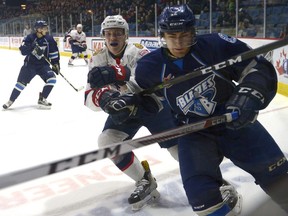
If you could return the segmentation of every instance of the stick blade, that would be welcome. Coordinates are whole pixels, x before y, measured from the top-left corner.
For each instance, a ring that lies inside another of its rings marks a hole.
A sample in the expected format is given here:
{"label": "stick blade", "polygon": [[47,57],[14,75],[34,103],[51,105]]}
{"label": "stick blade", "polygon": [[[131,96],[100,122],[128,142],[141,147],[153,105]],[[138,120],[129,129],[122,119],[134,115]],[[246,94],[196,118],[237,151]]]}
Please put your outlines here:
{"label": "stick blade", "polygon": [[77,89],[77,93],[78,92],[84,89],[84,86],[81,86],[81,87]]}

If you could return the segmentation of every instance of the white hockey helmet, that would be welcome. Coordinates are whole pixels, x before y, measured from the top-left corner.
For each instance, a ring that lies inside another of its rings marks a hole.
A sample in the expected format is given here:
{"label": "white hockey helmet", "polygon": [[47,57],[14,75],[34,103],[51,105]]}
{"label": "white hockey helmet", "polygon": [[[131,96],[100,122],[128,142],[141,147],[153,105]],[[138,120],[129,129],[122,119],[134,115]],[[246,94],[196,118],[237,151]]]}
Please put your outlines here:
{"label": "white hockey helmet", "polygon": [[83,28],[82,24],[77,24],[76,29],[78,30],[82,30]]}
{"label": "white hockey helmet", "polygon": [[105,29],[118,28],[124,29],[126,37],[128,38],[129,31],[129,27],[127,21],[120,15],[114,15],[110,16],[107,16],[104,20],[101,25],[101,27],[100,34],[102,38],[104,36],[103,32]]}

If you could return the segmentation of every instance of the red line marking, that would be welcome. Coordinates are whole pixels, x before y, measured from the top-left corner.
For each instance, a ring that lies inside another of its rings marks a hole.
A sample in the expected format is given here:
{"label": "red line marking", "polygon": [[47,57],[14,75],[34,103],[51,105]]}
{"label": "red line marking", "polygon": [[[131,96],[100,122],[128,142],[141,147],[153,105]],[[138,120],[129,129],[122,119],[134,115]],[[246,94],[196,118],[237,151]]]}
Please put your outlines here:
{"label": "red line marking", "polygon": [[276,108],[274,109],[261,112],[260,114],[268,114],[266,113],[274,112],[280,110],[287,109],[288,107],[288,106],[283,106],[285,107]]}

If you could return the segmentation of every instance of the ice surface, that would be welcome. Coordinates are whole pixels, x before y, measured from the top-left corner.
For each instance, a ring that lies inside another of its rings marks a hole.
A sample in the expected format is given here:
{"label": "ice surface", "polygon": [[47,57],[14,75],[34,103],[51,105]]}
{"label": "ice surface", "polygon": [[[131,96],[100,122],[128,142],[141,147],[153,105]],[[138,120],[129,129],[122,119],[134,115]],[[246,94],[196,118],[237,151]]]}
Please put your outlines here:
{"label": "ice surface", "polygon": [[[161,215],[172,216],[176,215],[187,216],[194,215],[186,199],[179,174],[178,163],[171,158],[167,151],[154,144],[134,151],[141,160],[145,158],[149,161],[152,171],[158,182],[161,195],[159,202],[152,206],[148,206],[139,212],[132,212],[128,204],[127,198],[134,189],[134,182],[123,174],[107,159],[14,186],[0,191],[0,216],[113,216],[134,215],[141,216],[157,216]],[[101,131],[107,115],[102,112],[93,112],[84,106],[84,91],[76,92],[61,76],[57,76],[57,83],[47,100],[53,104],[51,110],[40,110],[36,108],[38,96],[44,84],[38,76],[29,84],[9,110],[0,111],[1,130],[0,175],[13,171],[53,161],[97,149],[97,138]],[[242,215],[248,216],[285,215],[254,183],[251,176],[233,165],[229,160],[225,160],[221,166],[224,177],[232,182],[244,198]],[[288,153],[287,137],[288,111],[288,98],[278,94],[269,107],[260,113],[259,119],[269,130],[286,154]],[[24,59],[18,51],[4,50],[0,49],[0,57],[2,66],[0,84],[0,104],[7,102],[15,83]],[[61,70],[65,77],[77,88],[86,84],[86,78],[88,70],[87,66],[68,67],[68,57],[61,57]],[[149,134],[146,129],[142,128],[137,135],[137,137]],[[75,64],[80,65],[85,64],[83,59],[75,60]]]}

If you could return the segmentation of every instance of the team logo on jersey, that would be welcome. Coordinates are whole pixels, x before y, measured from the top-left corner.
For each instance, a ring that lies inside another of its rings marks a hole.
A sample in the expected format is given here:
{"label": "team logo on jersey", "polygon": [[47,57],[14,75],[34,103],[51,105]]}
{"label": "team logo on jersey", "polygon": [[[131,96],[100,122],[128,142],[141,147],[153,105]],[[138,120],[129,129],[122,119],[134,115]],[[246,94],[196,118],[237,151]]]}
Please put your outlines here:
{"label": "team logo on jersey", "polygon": [[216,102],[214,101],[213,100],[216,94],[215,82],[214,79],[215,75],[213,74],[201,82],[194,86],[190,89],[180,96],[177,97],[176,100],[177,105],[182,111],[185,115],[189,112],[201,116],[208,116],[214,112],[216,106]]}
{"label": "team logo on jersey", "polygon": [[227,41],[231,43],[235,43],[237,39],[233,37],[226,35],[227,34],[218,33],[219,37],[222,38],[222,39]]}

